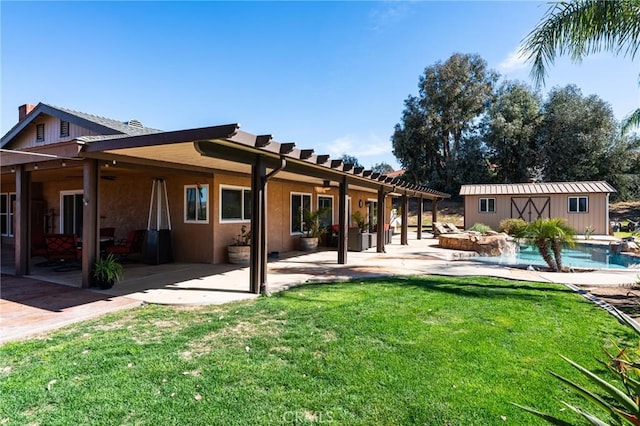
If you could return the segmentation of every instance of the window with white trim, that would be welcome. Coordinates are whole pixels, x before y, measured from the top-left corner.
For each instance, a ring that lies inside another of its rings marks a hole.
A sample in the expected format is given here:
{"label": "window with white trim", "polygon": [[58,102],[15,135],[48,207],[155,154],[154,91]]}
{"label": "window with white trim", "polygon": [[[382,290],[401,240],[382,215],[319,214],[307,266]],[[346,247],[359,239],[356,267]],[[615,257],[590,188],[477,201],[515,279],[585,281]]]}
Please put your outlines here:
{"label": "window with white trim", "polygon": [[14,206],[16,199],[16,193],[0,193],[0,234],[3,236],[14,236]]}
{"label": "window with white trim", "polygon": [[318,209],[321,213],[319,219],[320,226],[323,228],[330,227],[333,223],[333,197],[331,196],[322,195],[318,197]]}
{"label": "window with white trim", "polygon": [[184,223],[208,223],[209,221],[208,184],[197,184],[195,185],[185,185],[184,188],[185,199],[184,206]]}
{"label": "window with white trim", "polygon": [[290,230],[291,234],[300,234],[305,231],[304,222],[304,210],[311,211],[311,194],[301,193],[291,193],[291,200],[290,204],[291,208],[290,210],[291,214]]}
{"label": "window with white trim", "polygon": [[252,208],[251,203],[252,198],[250,188],[227,186],[220,186],[220,222],[245,222],[250,220]]}
{"label": "window with white trim", "polygon": [[479,201],[479,212],[482,213],[495,213],[496,209],[495,208],[495,198],[480,198]]}
{"label": "window with white trim", "polygon": [[588,196],[580,196],[578,197],[568,197],[568,213],[588,213]]}

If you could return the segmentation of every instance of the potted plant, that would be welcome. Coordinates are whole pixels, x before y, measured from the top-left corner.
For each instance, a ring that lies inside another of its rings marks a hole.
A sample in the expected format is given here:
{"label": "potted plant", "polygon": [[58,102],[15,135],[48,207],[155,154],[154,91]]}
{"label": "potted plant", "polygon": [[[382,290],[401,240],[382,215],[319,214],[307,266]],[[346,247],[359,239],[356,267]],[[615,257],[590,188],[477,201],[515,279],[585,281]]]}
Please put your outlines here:
{"label": "potted plant", "polygon": [[232,244],[227,247],[229,263],[246,265],[250,263],[250,253],[251,231],[244,225],[242,225],[240,232],[237,236],[233,238]]}
{"label": "potted plant", "polygon": [[352,219],[356,224],[360,231],[360,233],[365,233],[367,230],[367,225],[364,217],[361,211],[357,210],[352,214]]}
{"label": "potted plant", "polygon": [[320,225],[320,218],[322,214],[321,210],[310,211],[305,209],[303,212],[303,234],[300,239],[300,248],[304,251],[312,251],[317,250],[319,239],[323,231]]}
{"label": "potted plant", "polygon": [[350,228],[348,234],[348,249],[352,251],[363,251],[371,247],[371,242],[368,234],[366,234],[367,230],[367,223],[361,211],[356,210],[352,215],[352,219],[356,226],[357,227]]}
{"label": "potted plant", "polygon": [[113,254],[109,254],[106,256],[98,258],[94,264],[93,273],[94,283],[101,289],[109,289],[123,277],[123,266],[118,262]]}

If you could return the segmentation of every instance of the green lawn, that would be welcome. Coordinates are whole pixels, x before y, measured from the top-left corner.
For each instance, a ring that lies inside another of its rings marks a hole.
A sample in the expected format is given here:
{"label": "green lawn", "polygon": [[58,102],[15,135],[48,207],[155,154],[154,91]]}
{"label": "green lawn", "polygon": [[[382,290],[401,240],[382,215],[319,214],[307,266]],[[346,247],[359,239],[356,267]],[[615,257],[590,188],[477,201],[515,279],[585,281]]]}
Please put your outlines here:
{"label": "green lawn", "polygon": [[450,425],[541,424],[538,419],[508,404],[512,401],[560,414],[560,400],[582,404],[546,372],[551,370],[574,377],[574,373],[557,355],[564,354],[595,370],[601,369],[595,359],[610,336],[631,341],[634,337],[603,311],[561,286],[480,278],[427,277],[302,286],[266,299],[215,307],[180,308],[146,306],[75,325],[41,338],[0,346],[0,424],[69,425],[74,424],[231,425],[324,423],[373,425],[416,424]]}

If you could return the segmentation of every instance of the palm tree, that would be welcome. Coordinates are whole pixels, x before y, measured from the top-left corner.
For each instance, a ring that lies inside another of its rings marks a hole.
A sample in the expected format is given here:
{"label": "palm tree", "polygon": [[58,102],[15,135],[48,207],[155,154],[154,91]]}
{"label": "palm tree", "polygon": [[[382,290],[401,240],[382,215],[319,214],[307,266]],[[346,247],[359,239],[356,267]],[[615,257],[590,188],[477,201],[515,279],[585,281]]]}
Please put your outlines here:
{"label": "palm tree", "polygon": [[553,271],[557,272],[561,272],[563,267],[562,262],[562,248],[566,245],[573,246],[576,232],[564,222],[564,219],[557,218],[547,219],[540,218],[534,222],[529,224],[520,232],[515,236],[528,240],[531,244],[536,246],[541,256]]}
{"label": "palm tree", "polygon": [[555,261],[551,254],[551,249],[550,238],[552,234],[552,229],[548,226],[546,221],[542,219],[539,219],[534,222],[529,224],[516,234],[516,237],[520,238],[524,238],[531,244],[536,246],[541,256],[553,271],[557,271],[557,266]]}
{"label": "palm tree", "polygon": [[[521,52],[533,66],[531,72],[532,77],[537,84],[543,83],[546,75],[546,66],[552,64],[557,56],[569,54],[573,62],[579,63],[585,56],[602,51],[607,51],[634,59],[640,46],[640,0],[579,0],[572,2],[559,1],[551,6],[539,24],[523,41]],[[623,131],[640,124],[640,109],[636,109],[623,121]]]}
{"label": "palm tree", "polygon": [[568,246],[573,247],[575,243],[574,238],[576,231],[565,223],[565,220],[560,218],[553,218],[548,220],[547,226],[551,229],[552,234],[550,239],[551,241],[551,248],[554,254],[556,266],[558,271],[563,271],[562,258],[562,246]]}

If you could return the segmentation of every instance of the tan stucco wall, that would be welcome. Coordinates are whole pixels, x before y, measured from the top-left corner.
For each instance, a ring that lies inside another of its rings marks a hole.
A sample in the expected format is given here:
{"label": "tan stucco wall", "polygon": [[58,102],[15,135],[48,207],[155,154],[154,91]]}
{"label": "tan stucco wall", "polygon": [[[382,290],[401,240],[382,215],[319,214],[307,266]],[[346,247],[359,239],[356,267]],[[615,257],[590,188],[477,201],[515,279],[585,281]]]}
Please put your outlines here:
{"label": "tan stucco wall", "polygon": [[[227,263],[227,248],[244,224],[250,229],[250,223],[223,223],[220,219],[220,185],[250,188],[250,180],[248,176],[236,173],[215,172],[209,177],[201,174],[196,175],[167,170],[160,173],[140,167],[129,168],[126,174],[119,174],[115,180],[100,179],[100,200],[99,205],[100,227],[115,227],[115,239],[125,239],[130,231],[147,228],[148,214],[153,178],[159,176],[166,179],[172,227],[172,242],[173,254],[175,262]],[[312,209],[318,209],[318,195],[333,196],[333,223],[338,223],[338,208],[339,192],[337,187],[328,188],[307,183],[286,181],[275,178],[268,182],[268,200],[267,215],[268,231],[267,251],[285,252],[297,249],[299,236],[290,232],[290,217],[291,193],[311,193]],[[68,167],[58,179],[32,183],[33,199],[44,200],[48,210],[55,209],[55,226],[52,232],[60,232],[60,191],[82,191],[82,167]],[[209,185],[209,223],[184,223],[184,185]],[[351,199],[351,214],[358,210],[367,218],[367,200],[377,201],[377,193],[350,189],[348,194]],[[385,222],[390,221],[391,197],[386,200]],[[2,189],[7,192],[15,190],[15,184],[5,182]],[[103,166],[101,172],[103,176],[114,174],[113,169],[108,169]],[[349,224],[354,226],[353,220],[349,216]],[[358,206],[362,199],[362,207]]]}
{"label": "tan stucco wall", "polygon": [[[310,184],[273,179],[268,182],[267,231],[267,252],[284,252],[297,250],[299,235],[290,233],[291,213],[291,193],[303,193],[311,195],[312,209],[318,209],[318,195],[328,195],[333,196],[333,223],[338,223],[338,188],[327,188]],[[223,263],[227,261],[227,255],[226,248],[239,233],[243,224],[249,229],[250,225],[249,221],[242,223],[225,223],[220,221],[220,187],[224,185],[250,188],[250,177],[219,172],[215,174],[214,178],[212,210],[212,218],[215,222],[213,234],[214,242],[214,252],[213,259],[214,263]],[[360,191],[350,191],[353,209],[361,210],[366,216],[366,200],[371,199],[376,200],[376,193]],[[386,222],[390,218],[391,202],[389,198],[386,203]],[[358,199],[363,199],[363,208],[358,208]]]}
{"label": "tan stucco wall", "polygon": [[[126,239],[130,231],[147,228],[149,209],[153,178],[159,176],[157,172],[150,172],[142,169],[126,176],[120,176],[115,180],[100,179],[100,202],[99,207],[100,227],[115,227],[115,239]],[[172,244],[174,260],[178,262],[194,262],[211,263],[213,259],[213,223],[210,219],[209,224],[200,224],[184,223],[184,185],[191,185],[197,183],[213,185],[213,179],[200,176],[197,177],[171,172],[161,174],[166,179],[172,230]],[[56,215],[53,232],[60,232],[60,191],[82,191],[82,178],[78,177],[33,184],[33,199],[41,199],[45,201],[48,209],[54,209]],[[70,169],[69,175],[82,174],[82,168]],[[108,170],[103,170],[103,174],[109,174]]]}
{"label": "tan stucco wall", "polygon": [[[185,223],[184,216],[184,185],[209,185],[209,203],[212,202],[212,195],[213,177],[193,176],[181,174],[166,174],[166,178],[172,225],[172,240],[174,261],[182,262],[212,263],[214,221],[212,219],[210,204],[209,219],[208,223]],[[149,194],[147,202],[150,198],[151,182],[148,182]],[[148,203],[144,210],[148,212]]]}
{"label": "tan stucco wall", "polygon": [[[567,218],[567,224],[576,230],[578,234],[583,234],[587,226],[593,227],[596,234],[606,235],[608,231],[608,195],[603,193],[594,193],[586,194],[579,193],[575,194],[549,194],[535,197],[549,197],[550,201],[549,213],[551,218]],[[482,223],[489,226],[494,230],[498,230],[500,221],[504,219],[512,217],[511,198],[528,197],[521,195],[504,195],[484,196],[464,196],[465,228],[470,228],[476,223]],[[588,213],[568,213],[568,197],[588,196]],[[496,198],[496,213],[479,213],[479,198]],[[517,211],[513,210],[513,216],[518,217]],[[533,216],[533,221],[537,217]]]}

